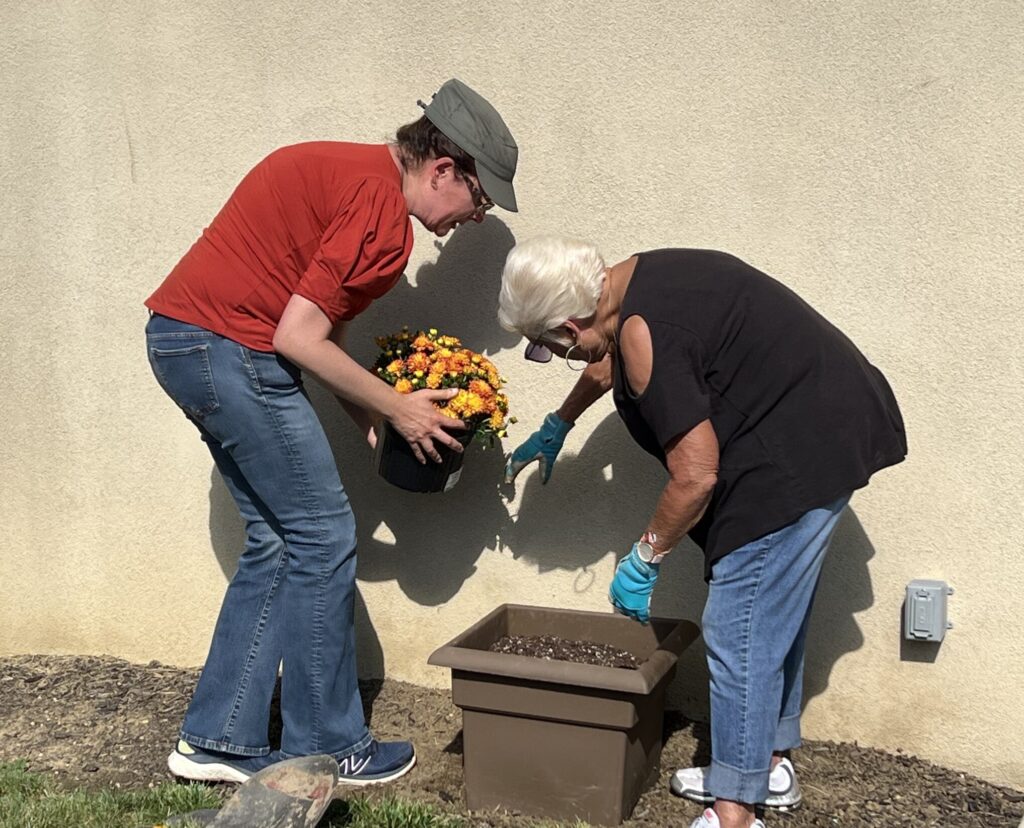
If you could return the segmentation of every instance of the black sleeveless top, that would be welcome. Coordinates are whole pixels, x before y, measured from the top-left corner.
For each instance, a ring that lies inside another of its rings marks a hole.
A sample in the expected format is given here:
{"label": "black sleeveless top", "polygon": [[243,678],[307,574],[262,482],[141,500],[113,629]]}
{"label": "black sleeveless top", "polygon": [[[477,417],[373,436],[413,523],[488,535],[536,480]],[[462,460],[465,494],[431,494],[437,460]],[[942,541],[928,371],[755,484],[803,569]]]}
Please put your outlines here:
{"label": "black sleeveless top", "polygon": [[689,535],[705,551],[705,578],[710,578],[712,563],[732,550],[788,524],[809,511],[865,485],[875,471],[902,461],[908,451],[902,418],[889,384],[847,337],[787,287],[729,254],[705,250],[669,249],[641,253],[622,303],[618,327],[633,314],[644,318],[651,333],[654,363],[648,388],[639,397],[630,391],[620,360],[616,360],[613,394],[617,409],[635,442],[665,464],[664,445],[709,418],[720,443],[719,479],[706,513]]}

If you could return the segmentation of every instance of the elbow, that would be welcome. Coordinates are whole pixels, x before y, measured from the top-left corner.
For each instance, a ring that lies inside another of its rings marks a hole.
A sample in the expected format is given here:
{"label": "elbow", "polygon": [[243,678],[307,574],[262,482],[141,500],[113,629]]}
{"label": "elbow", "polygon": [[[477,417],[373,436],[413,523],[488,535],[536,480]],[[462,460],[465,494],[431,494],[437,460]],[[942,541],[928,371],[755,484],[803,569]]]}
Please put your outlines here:
{"label": "elbow", "polygon": [[272,341],[272,347],[276,353],[292,362],[298,363],[300,361],[296,358],[297,350],[295,340],[286,330],[279,326],[275,331]]}
{"label": "elbow", "polygon": [[717,468],[690,469],[684,474],[673,477],[673,481],[680,489],[685,490],[695,500],[705,501],[709,500],[718,482],[718,473]]}
{"label": "elbow", "polygon": [[717,469],[710,469],[704,471],[693,479],[692,485],[703,499],[710,499],[718,481],[718,474]]}

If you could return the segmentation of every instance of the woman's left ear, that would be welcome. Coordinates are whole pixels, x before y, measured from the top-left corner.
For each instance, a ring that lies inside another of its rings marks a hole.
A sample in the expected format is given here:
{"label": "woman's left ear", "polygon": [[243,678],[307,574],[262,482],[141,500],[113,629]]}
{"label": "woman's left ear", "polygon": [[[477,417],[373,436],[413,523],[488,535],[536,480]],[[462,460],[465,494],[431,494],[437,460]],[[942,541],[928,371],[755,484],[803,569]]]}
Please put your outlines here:
{"label": "woman's left ear", "polygon": [[454,174],[454,163],[450,157],[442,157],[434,160],[433,165],[433,176],[435,180]]}

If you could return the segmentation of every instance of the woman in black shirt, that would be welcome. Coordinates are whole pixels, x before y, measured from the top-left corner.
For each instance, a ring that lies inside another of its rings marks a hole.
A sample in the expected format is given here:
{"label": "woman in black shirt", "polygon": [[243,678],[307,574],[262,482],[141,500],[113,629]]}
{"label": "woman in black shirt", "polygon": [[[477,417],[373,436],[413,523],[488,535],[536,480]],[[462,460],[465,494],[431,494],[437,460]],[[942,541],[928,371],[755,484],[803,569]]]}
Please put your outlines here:
{"label": "woman in black shirt", "polygon": [[671,783],[674,793],[716,805],[693,825],[755,825],[753,802],[791,809],[801,798],[786,752],[799,744],[799,716],[805,629],[824,554],[840,514],[854,490],[866,485],[873,472],[903,460],[907,445],[899,409],[886,380],[848,338],[784,285],[726,253],[678,248],[640,253],[608,268],[593,245],[545,237],[520,244],[510,252],[503,275],[499,312],[502,325],[529,338],[526,357],[545,362],[553,354],[589,364],[563,405],[509,459],[506,475],[509,480],[533,460],[540,460],[545,483],[565,436],[581,412],[611,388],[618,412],[636,442],[663,463],[670,476],[646,527],[638,527],[638,540],[619,564],[608,595],[616,610],[646,623],[660,562],[686,533],[703,549],[709,594],[702,621],[711,679],[712,765],[678,771]]}

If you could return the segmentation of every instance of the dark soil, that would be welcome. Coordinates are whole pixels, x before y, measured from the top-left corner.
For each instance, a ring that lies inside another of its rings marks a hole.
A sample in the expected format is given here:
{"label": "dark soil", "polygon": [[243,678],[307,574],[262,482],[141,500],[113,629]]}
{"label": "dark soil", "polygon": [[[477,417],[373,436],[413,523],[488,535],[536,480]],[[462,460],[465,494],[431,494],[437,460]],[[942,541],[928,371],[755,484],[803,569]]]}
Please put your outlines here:
{"label": "dark soil", "polygon": [[[198,673],[155,664],[137,665],[110,658],[21,656],[0,659],[0,762],[27,759],[30,769],[46,774],[65,787],[145,788],[171,779],[165,764]],[[1002,788],[907,755],[893,755],[855,745],[811,741],[793,755],[804,791],[804,807],[792,814],[768,813],[768,828],[805,828],[809,826],[939,826],[950,828],[1017,828],[1024,811],[1024,793]],[[375,735],[383,739],[414,738],[419,764],[408,776],[368,796],[392,793],[463,815],[461,713],[451,702],[449,693],[388,680],[363,684],[364,703]],[[665,724],[666,741],[658,783],[641,797],[627,828],[662,828],[687,825],[700,812],[698,805],[671,796],[667,782],[674,768],[708,761],[707,728],[670,714]],[[472,828],[519,828],[532,822],[514,814],[474,813],[466,819]]]}
{"label": "dark soil", "polygon": [[530,636],[517,636],[504,636],[490,646],[490,650],[496,652],[540,658],[546,660],[556,660],[600,666],[630,669],[638,669],[638,661],[632,653],[607,644],[577,640],[569,640],[550,635]]}

